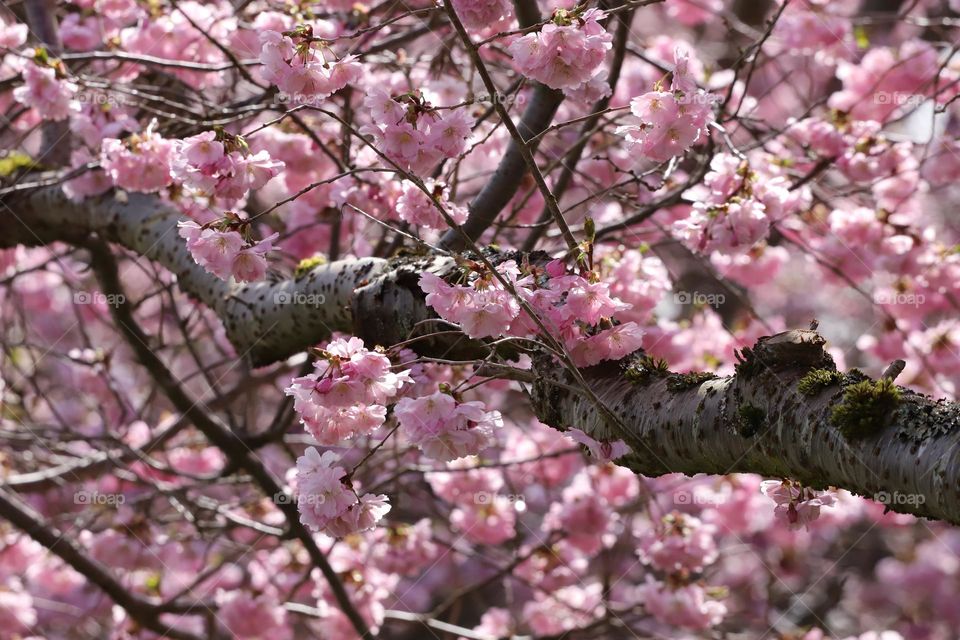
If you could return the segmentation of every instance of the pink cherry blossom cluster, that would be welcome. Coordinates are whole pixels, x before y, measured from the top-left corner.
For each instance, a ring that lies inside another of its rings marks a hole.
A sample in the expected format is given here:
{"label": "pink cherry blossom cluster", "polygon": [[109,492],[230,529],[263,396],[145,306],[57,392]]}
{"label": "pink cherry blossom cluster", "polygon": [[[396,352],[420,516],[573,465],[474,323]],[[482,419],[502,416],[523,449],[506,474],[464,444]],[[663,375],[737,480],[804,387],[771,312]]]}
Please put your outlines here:
{"label": "pink cherry blossom cluster", "polygon": [[28,25],[17,23],[9,23],[4,16],[0,15],[0,48],[11,49],[15,49],[23,45],[26,41],[28,34]]}
{"label": "pink cherry blossom cluster", "polygon": [[[60,25],[60,35],[64,46],[75,51],[88,51],[97,49],[106,42],[123,42],[124,46],[135,47],[145,44],[146,38],[138,39],[135,34],[140,30],[150,30],[147,21],[138,23],[138,19],[145,15],[146,11],[133,0],[77,0],[72,3],[82,10],[63,15]],[[166,57],[180,54],[184,60],[189,59],[192,52],[186,46],[184,35],[185,29],[171,29],[164,42],[177,39],[161,52],[156,50],[163,45],[155,41],[154,48],[149,50]],[[188,11],[193,2],[184,3]],[[122,29],[129,25],[137,25],[126,30]],[[151,35],[156,36],[159,30],[155,30]],[[203,17],[195,13],[194,17]]]}
{"label": "pink cherry blossom cluster", "polygon": [[303,524],[336,537],[341,537],[374,528],[391,508],[386,496],[367,493],[361,497],[354,491],[343,467],[335,466],[337,455],[329,450],[321,455],[315,447],[309,447],[302,456],[297,459],[297,502]]}
{"label": "pink cherry blossom cluster", "polygon": [[698,87],[688,69],[690,56],[679,48],[675,52],[675,60],[670,91],[664,91],[659,81],[653,90],[631,100],[630,107],[633,121],[617,129],[617,133],[624,135],[628,143],[638,149],[643,156],[657,162],[663,162],[673,157],[682,155],[705,135],[707,126],[713,117],[714,96]]}
{"label": "pink cherry blossom cluster", "polygon": [[425,184],[431,193],[426,193],[412,182],[404,180],[402,184],[402,195],[397,199],[396,210],[401,219],[411,224],[424,226],[431,229],[445,230],[449,225],[439,209],[442,209],[456,224],[461,224],[466,221],[468,213],[465,208],[450,201],[446,195],[447,189],[445,185],[428,180]]}
{"label": "pink cherry blossom cluster", "polygon": [[879,47],[871,48],[859,63],[841,61],[836,75],[843,83],[843,89],[833,94],[829,100],[829,107],[853,114],[857,119],[883,122],[894,116],[898,117],[915,110],[925,98],[936,90],[937,84],[934,80],[939,76],[939,86],[947,89],[936,96],[937,102],[949,99],[958,92],[954,86],[957,74],[941,65],[937,51],[930,43],[917,39],[911,39],[902,43],[898,49]]}
{"label": "pink cherry blossom cluster", "polygon": [[266,80],[277,86],[287,99],[298,104],[317,104],[348,85],[358,83],[364,70],[354,55],[348,55],[339,59],[327,60],[327,56],[334,57],[332,52],[323,40],[314,37],[311,25],[303,25],[295,29],[281,33],[270,29],[261,34],[262,49],[259,57],[264,66],[263,73]]}
{"label": "pink cherry blossom cluster", "polygon": [[[631,306],[611,296],[609,286],[592,272],[583,276],[570,273],[561,261],[553,261],[544,268],[531,267],[524,276],[515,262],[507,261],[497,266],[497,271],[513,292],[504,287],[500,280],[480,265],[475,264],[463,270],[466,284],[450,284],[435,274],[426,271],[420,278],[420,287],[427,295],[426,302],[445,320],[458,324],[470,337],[527,336],[542,333],[541,325],[562,339],[578,366],[588,366],[607,359],[618,359],[640,348],[643,331],[636,322],[630,321],[610,326],[605,325],[620,312],[629,310]],[[523,300],[536,312],[539,324],[525,312],[521,313],[519,300]]]}
{"label": "pink cherry blossom cluster", "polygon": [[517,68],[522,74],[554,89],[574,90],[589,82],[598,73],[608,51],[612,46],[612,37],[599,22],[606,16],[602,10],[588,9],[580,13],[576,10],[556,9],[551,21],[538,31],[521,36],[507,47]]}
{"label": "pink cherry blossom cluster", "polygon": [[462,402],[456,399],[452,393],[442,389],[434,393],[413,398],[403,398],[396,404],[395,413],[405,436],[420,448],[426,457],[442,461],[450,461],[476,454],[491,443],[494,429],[501,427],[503,423],[499,411],[486,411],[484,404],[478,401]]}
{"label": "pink cherry blossom cluster", "polygon": [[[767,162],[753,162],[728,154],[716,154],[711,163],[711,171],[705,176],[703,184],[685,193],[694,203],[690,216],[675,223],[674,232],[694,251],[707,253],[715,251],[734,254],[747,252],[766,237],[770,229],[771,222],[779,220],[803,206],[809,201],[809,192],[805,190],[792,190],[789,179],[771,171]],[[764,167],[763,173],[758,173],[754,166]]]}
{"label": "pink cherry blossom cluster", "polygon": [[220,131],[208,131],[177,142],[172,168],[172,175],[186,186],[194,196],[219,199],[228,207],[237,203],[245,197],[249,191],[259,189],[279,174],[284,167],[284,163],[272,159],[266,149],[252,154],[243,138]]}
{"label": "pink cherry blossom cluster", "polygon": [[[520,306],[515,297],[501,286],[492,275],[480,276],[476,277],[471,285],[449,284],[437,275],[426,271],[421,277],[419,282],[421,289],[427,294],[426,303],[434,308],[443,319],[459,325],[468,336],[478,338],[504,335],[510,326],[520,313]],[[497,267],[501,276],[515,282],[519,271],[515,263],[507,262]]]}
{"label": "pink cherry blossom cluster", "polygon": [[696,583],[672,585],[655,580],[652,576],[648,576],[647,581],[640,589],[640,594],[646,607],[655,618],[670,626],[698,630],[710,629],[720,623],[727,611],[727,607],[707,589]]}
{"label": "pink cherry blossom cluster", "polygon": [[775,515],[793,529],[805,527],[820,517],[821,507],[831,507],[838,501],[834,492],[828,491],[818,491],[804,486],[797,481],[787,480],[766,480],[761,483],[761,491],[776,503]]}
{"label": "pink cherry blossom cluster", "polygon": [[315,372],[293,380],[285,392],[294,398],[294,407],[307,431],[321,444],[328,445],[340,444],[345,440],[369,434],[384,423],[387,413],[386,404],[399,393],[402,387],[413,383],[409,371],[394,373],[389,358],[379,351],[367,349],[359,338],[348,338],[330,341],[320,352],[321,357],[315,364]]}
{"label": "pink cherry blossom cluster", "polygon": [[420,94],[416,92],[393,95],[381,87],[374,86],[369,89],[364,99],[364,106],[372,121],[361,129],[362,133],[373,136],[376,147],[392,162],[403,168],[419,174],[427,174],[441,159],[458,157],[463,152],[471,135],[474,120],[464,108],[439,109],[426,102]]}
{"label": "pink cherry blossom cluster", "polygon": [[491,31],[504,28],[509,25],[513,15],[513,4],[507,0],[452,0],[453,7],[461,21],[468,29],[480,31]]}
{"label": "pink cherry blossom cluster", "polygon": [[66,79],[63,64],[48,64],[43,60],[35,62],[26,62],[23,66],[22,73],[24,84],[13,89],[13,96],[16,101],[35,110],[39,117],[45,120],[57,121],[66,119],[70,114],[74,98],[79,88],[77,84]]}
{"label": "pink cherry blossom cluster", "polygon": [[[117,38],[125,51],[172,60],[179,60],[194,63],[221,63],[229,60],[221,48],[221,43],[228,41],[237,28],[238,21],[230,3],[223,0],[204,2],[193,0],[178,2],[176,10],[165,12],[138,11],[137,5],[126,0],[109,0],[104,8],[97,7],[95,12],[111,19],[91,25],[102,40],[106,34],[98,29],[104,28],[109,33],[112,21],[127,21],[139,17],[135,25],[122,29]],[[206,73],[185,68],[173,68],[170,72],[189,86],[198,89],[224,85],[229,82],[227,75]]]}
{"label": "pink cherry blossom cluster", "polygon": [[656,527],[645,531],[640,537],[639,556],[648,564],[663,572],[672,573],[698,573],[718,558],[718,552],[714,537],[716,530],[714,526],[702,523],[698,518],[676,512],[663,517]]}
{"label": "pink cherry blossom cluster", "polygon": [[185,239],[187,247],[195,262],[224,281],[231,277],[241,282],[251,282],[259,280],[265,276],[267,268],[266,254],[273,248],[273,241],[278,237],[276,233],[257,242],[246,241],[240,231],[230,227],[237,225],[231,221],[202,226],[191,220],[178,222],[179,235]]}
{"label": "pink cherry blossom cluster", "polygon": [[102,143],[100,161],[103,168],[116,186],[130,191],[147,192],[156,192],[172,184],[173,178],[171,171],[175,148],[175,142],[165,138],[148,128],[146,132],[134,134],[125,139],[105,138]]}

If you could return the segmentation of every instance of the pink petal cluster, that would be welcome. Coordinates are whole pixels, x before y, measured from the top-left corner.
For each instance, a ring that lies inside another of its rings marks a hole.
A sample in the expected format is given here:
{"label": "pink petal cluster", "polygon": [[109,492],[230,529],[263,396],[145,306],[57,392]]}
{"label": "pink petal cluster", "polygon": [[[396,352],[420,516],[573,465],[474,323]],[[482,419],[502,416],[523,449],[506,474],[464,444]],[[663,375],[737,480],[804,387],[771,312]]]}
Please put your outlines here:
{"label": "pink petal cluster", "polygon": [[[915,109],[938,84],[933,80],[939,76],[939,86],[946,86],[956,81],[956,73],[941,64],[937,50],[929,43],[915,38],[902,43],[898,49],[879,47],[871,48],[858,63],[841,61],[836,75],[843,83],[843,89],[830,96],[828,105],[832,108],[848,112],[858,119],[882,122]],[[951,94],[940,92],[938,99],[949,98]]]}
{"label": "pink petal cluster", "polygon": [[344,468],[334,465],[337,460],[335,452],[327,451],[321,455],[316,448],[310,446],[297,461],[297,499],[302,523],[316,530],[321,530],[335,537],[341,537],[374,528],[391,508],[385,495],[368,494],[359,497],[351,488]]}
{"label": "pink petal cluster", "polygon": [[294,379],[284,392],[294,398],[294,407],[307,431],[323,445],[339,444],[343,440],[369,434],[384,423],[387,412],[385,404],[399,393],[402,386],[413,383],[409,371],[394,373],[389,358],[379,352],[366,349],[361,338],[335,339],[324,348],[321,359],[316,362],[314,373]]}
{"label": "pink petal cluster", "polygon": [[[478,338],[503,335],[520,312],[520,307],[514,296],[507,291],[493,278],[478,278],[472,286],[460,285],[451,285],[432,272],[424,272],[419,281],[421,289],[427,294],[426,303],[431,306],[446,320],[460,325],[468,336]],[[516,276],[516,264],[506,262],[504,268],[500,269],[501,274],[508,278]]]}
{"label": "pink petal cluster", "polygon": [[709,597],[706,589],[701,585],[694,583],[678,586],[672,586],[648,576],[647,581],[640,589],[642,599],[647,611],[664,624],[694,630],[710,629],[720,623],[727,611],[727,607],[720,601]]}
{"label": "pink petal cluster", "polygon": [[227,229],[219,229],[208,226],[203,227],[192,221],[180,221],[178,224],[180,236],[186,240],[187,246],[195,262],[224,281],[231,277],[241,282],[251,282],[259,280],[265,276],[268,264],[265,256],[273,247],[273,241],[278,237],[277,233],[254,243],[246,242],[238,231]]}
{"label": "pink petal cluster", "polygon": [[497,266],[498,272],[516,292],[516,296],[505,289],[500,281],[482,269],[468,277],[468,284],[450,284],[435,274],[426,271],[420,278],[420,288],[427,293],[426,301],[443,319],[459,324],[466,334],[476,338],[507,335],[528,336],[540,333],[542,327],[526,314],[521,314],[517,297],[522,299],[535,311],[543,326],[563,340],[578,366],[588,366],[607,359],[618,359],[640,348],[643,334],[641,326],[634,322],[626,322],[602,329],[600,323],[631,306],[611,296],[608,284],[578,275],[570,274],[559,261],[552,262],[545,270],[534,269],[522,277],[516,262],[508,261]]}
{"label": "pink petal cluster", "polygon": [[293,634],[287,618],[286,611],[276,594],[270,593],[253,594],[245,590],[234,590],[232,591],[221,591],[216,594],[215,600],[218,606],[217,618],[236,640],[290,640]]}
{"label": "pink petal cluster", "polygon": [[704,179],[703,185],[686,193],[695,203],[689,216],[674,223],[674,233],[692,250],[704,253],[716,251],[731,254],[745,253],[768,235],[771,222],[782,218],[800,208],[807,200],[809,194],[802,190],[791,190],[789,178],[757,170],[753,167],[765,165],[727,154],[717,154],[711,162],[711,170]]}
{"label": "pink petal cluster", "polygon": [[23,45],[26,41],[28,33],[28,29],[27,25],[14,22],[12,24],[7,22],[4,16],[0,15],[0,48],[15,49]]}
{"label": "pink petal cluster", "polygon": [[499,411],[487,411],[483,403],[478,401],[460,402],[448,393],[438,391],[432,394],[413,398],[403,398],[396,405],[394,411],[406,437],[420,448],[425,456],[436,460],[449,461],[478,453],[490,444],[494,429],[502,427],[503,423]]}
{"label": "pink petal cluster", "polygon": [[512,16],[512,4],[507,0],[451,0],[455,11],[462,22],[468,29],[477,30],[492,30],[508,25]]}
{"label": "pink petal cluster", "polygon": [[28,107],[33,108],[41,119],[57,121],[65,119],[70,115],[71,102],[78,90],[78,85],[64,78],[59,77],[55,68],[32,63],[28,63],[23,66],[22,74],[24,84],[15,88],[12,95],[16,101]]}
{"label": "pink petal cluster", "polygon": [[419,94],[413,93],[393,96],[383,88],[374,86],[369,89],[364,99],[364,107],[373,122],[361,128],[361,132],[372,136],[376,147],[392,162],[403,168],[419,174],[429,173],[441,159],[457,157],[464,152],[475,121],[464,108],[437,109],[425,102]]}
{"label": "pink petal cluster", "polygon": [[401,219],[411,224],[424,226],[434,229],[444,229],[450,227],[437,208],[442,208],[455,223],[460,224],[466,221],[468,213],[466,209],[450,201],[446,194],[447,189],[443,184],[427,181],[425,185],[433,194],[429,195],[410,181],[402,181],[403,194],[397,199],[396,210]]}
{"label": "pink petal cluster", "polygon": [[129,191],[148,192],[156,192],[172,184],[171,166],[174,152],[174,143],[149,130],[143,133],[134,134],[125,139],[107,138],[103,140],[100,161],[103,168],[116,186]]}
{"label": "pink petal cluster", "polygon": [[573,428],[567,431],[567,435],[577,442],[585,446],[593,457],[599,462],[609,462],[626,455],[631,452],[631,448],[621,439],[614,441],[598,441],[579,429]]}
{"label": "pink petal cluster", "polygon": [[560,8],[554,12],[554,19],[537,32],[527,34],[514,41],[508,48],[516,66],[522,74],[554,89],[575,89],[588,82],[598,73],[608,51],[612,46],[612,37],[599,22],[605,15],[603,11],[596,9],[588,9],[579,16]]}
{"label": "pink petal cluster", "polygon": [[700,25],[716,18],[724,9],[724,0],[667,0],[664,6],[667,16],[685,26],[692,27]]}
{"label": "pink petal cluster", "polygon": [[356,56],[350,55],[331,61],[327,60],[321,45],[317,46],[313,40],[312,29],[302,28],[294,31],[282,33],[268,30],[261,34],[262,49],[259,57],[264,66],[263,72],[265,80],[277,86],[287,99],[297,104],[317,104],[348,85],[357,83],[363,75],[363,68]]}
{"label": "pink petal cluster", "polygon": [[836,494],[830,491],[819,491],[808,488],[795,481],[787,480],[766,480],[761,483],[761,491],[776,503],[775,516],[786,523],[791,529],[805,528],[812,522],[819,518],[821,507],[834,505],[836,501]]}
{"label": "pink petal cluster", "polygon": [[[178,60],[190,63],[221,63],[229,61],[221,48],[237,30],[238,20],[231,3],[220,0],[201,2],[194,0],[186,0],[177,3],[177,9],[169,12],[138,10],[137,4],[124,0],[119,2],[98,2],[94,13],[113,20],[127,22],[139,12],[142,18],[135,25],[122,29],[117,37],[123,50],[169,60]],[[198,89],[226,85],[229,81],[227,75],[210,73],[183,68],[171,67],[168,71],[189,86]],[[102,26],[110,27],[109,22]]]}
{"label": "pink petal cluster", "polygon": [[661,571],[670,573],[699,572],[716,560],[719,554],[715,540],[716,526],[702,523],[697,517],[674,512],[663,517],[656,527],[647,530],[640,535],[638,553],[643,561]]}
{"label": "pink petal cluster", "polygon": [[683,154],[705,135],[706,128],[713,116],[712,106],[716,98],[698,87],[688,71],[689,55],[678,48],[675,53],[675,62],[670,92],[657,89],[634,98],[630,104],[632,123],[617,128],[617,133],[624,135],[628,143],[638,149],[643,156],[659,163]]}
{"label": "pink petal cluster", "polygon": [[177,142],[172,169],[174,177],[182,182],[197,196],[221,198],[231,204],[241,200],[249,191],[259,189],[279,174],[284,167],[284,163],[272,159],[266,149],[251,154],[241,138],[234,136],[220,136],[211,130]]}
{"label": "pink petal cluster", "polygon": [[593,480],[587,472],[581,471],[563,491],[561,501],[553,502],[542,523],[541,527],[544,532],[556,531],[563,532],[568,543],[581,552],[589,555],[597,553],[600,549],[609,546],[614,541],[611,535],[618,518],[612,504],[596,490]]}

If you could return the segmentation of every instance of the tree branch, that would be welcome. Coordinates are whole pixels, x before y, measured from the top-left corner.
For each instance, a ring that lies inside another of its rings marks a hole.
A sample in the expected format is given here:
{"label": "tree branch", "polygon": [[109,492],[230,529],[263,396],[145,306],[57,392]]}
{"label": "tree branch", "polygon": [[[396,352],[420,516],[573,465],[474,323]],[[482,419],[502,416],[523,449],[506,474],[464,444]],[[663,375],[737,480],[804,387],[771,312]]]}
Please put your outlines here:
{"label": "tree branch", "polygon": [[[118,581],[104,566],[88,557],[78,545],[54,527],[43,521],[42,517],[5,490],[0,487],[0,518],[8,521],[51,552],[102,590],[138,624],[165,637],[177,640],[199,640],[198,636],[169,626],[160,621],[159,616],[163,612],[157,603],[150,602],[136,595]],[[189,604],[179,609],[188,611],[197,605]]]}
{"label": "tree branch", "polygon": [[[897,400],[863,391],[880,383],[856,372],[840,375],[823,347],[825,340],[814,331],[795,330],[760,339],[754,348],[746,351],[735,375],[726,378],[668,373],[640,355],[583,370],[583,377],[629,431],[625,439],[634,452],[618,461],[638,473],[655,476],[673,472],[719,474],[742,472],[796,479],[813,488],[839,487],[884,503],[892,510],[960,524],[960,404],[933,400],[904,388],[896,388]],[[540,420],[560,429],[577,427],[600,441],[624,437],[600,417],[591,402],[569,390],[566,371],[544,357],[534,363],[536,382],[531,397]]]}
{"label": "tree branch", "polygon": [[233,284],[220,280],[195,263],[177,229],[177,222],[184,217],[174,208],[152,195],[128,194],[123,199],[110,194],[76,203],[69,200],[57,185],[10,198],[0,210],[0,246],[37,245],[59,240],[82,245],[90,234],[121,245],[137,254],[158,262],[176,275],[179,288],[214,311],[224,324],[229,339],[237,351],[257,367],[281,360],[319,342],[334,331],[349,331],[353,325],[350,311],[354,290],[386,269],[387,261],[375,258],[333,262],[316,267],[300,277],[273,282]]}

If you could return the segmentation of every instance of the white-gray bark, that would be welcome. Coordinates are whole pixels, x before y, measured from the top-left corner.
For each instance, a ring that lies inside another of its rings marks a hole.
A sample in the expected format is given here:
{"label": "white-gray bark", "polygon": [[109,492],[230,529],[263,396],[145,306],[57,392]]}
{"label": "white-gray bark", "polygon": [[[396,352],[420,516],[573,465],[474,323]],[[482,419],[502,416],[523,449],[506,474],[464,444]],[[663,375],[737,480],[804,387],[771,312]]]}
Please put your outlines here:
{"label": "white-gray bark", "polygon": [[177,222],[186,218],[173,207],[152,195],[132,194],[119,198],[111,194],[77,203],[69,200],[57,186],[38,190],[11,200],[0,211],[0,246],[35,245],[53,241],[80,242],[92,234],[122,246],[136,254],[157,262],[176,275],[179,288],[214,311],[224,324],[228,337],[240,355],[255,365],[262,365],[281,360],[319,342],[333,331],[350,331],[352,327],[351,308],[354,290],[370,281],[386,269],[387,261],[374,258],[337,261],[318,266],[296,278],[245,284],[229,283],[217,278],[195,263],[178,233]]}
{"label": "white-gray bark", "polygon": [[[619,426],[602,417],[592,402],[562,386],[573,382],[562,369],[548,359],[537,363],[532,398],[540,419],[557,428],[576,427],[601,440],[624,438],[634,452],[618,462],[644,475],[749,472],[765,476],[796,479],[813,488],[839,487],[889,505],[892,510],[960,523],[960,404],[934,400],[899,386],[899,399],[877,420],[868,420],[866,433],[846,434],[835,414],[836,405],[852,402],[853,384],[862,378],[857,374],[836,377],[827,385],[810,384],[810,372],[836,372],[833,361],[823,348],[824,339],[814,331],[794,330],[758,341],[733,376],[705,380],[655,369],[651,363],[634,356],[617,363],[605,363],[580,372],[598,397],[617,416]],[[870,402],[866,402],[862,417],[869,418]],[[805,392],[797,388],[806,377]]]}

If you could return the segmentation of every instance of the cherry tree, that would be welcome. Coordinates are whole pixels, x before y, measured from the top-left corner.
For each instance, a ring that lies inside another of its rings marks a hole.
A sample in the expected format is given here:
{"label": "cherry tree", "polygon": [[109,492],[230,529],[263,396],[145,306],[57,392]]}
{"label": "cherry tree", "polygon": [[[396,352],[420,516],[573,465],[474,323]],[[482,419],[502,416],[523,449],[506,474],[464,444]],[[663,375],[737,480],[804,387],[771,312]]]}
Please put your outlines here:
{"label": "cherry tree", "polygon": [[351,639],[768,638],[803,640],[949,640],[960,622],[960,404],[960,227],[954,219],[960,173],[960,2],[940,0],[468,0],[391,2],[234,0],[11,0],[0,9],[0,328],[0,639]]}

